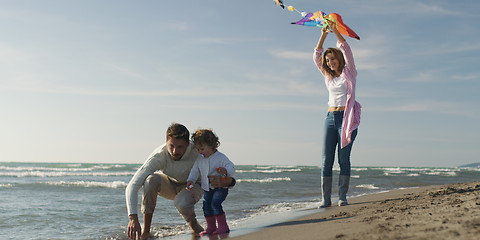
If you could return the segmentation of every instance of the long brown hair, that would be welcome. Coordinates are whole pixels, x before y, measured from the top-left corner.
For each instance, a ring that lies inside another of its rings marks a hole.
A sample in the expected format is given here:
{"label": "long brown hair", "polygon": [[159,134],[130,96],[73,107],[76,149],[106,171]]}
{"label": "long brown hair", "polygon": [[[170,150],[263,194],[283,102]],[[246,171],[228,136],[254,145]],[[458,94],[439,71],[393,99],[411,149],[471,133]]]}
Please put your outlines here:
{"label": "long brown hair", "polygon": [[339,49],[335,48],[328,48],[324,53],[322,56],[322,70],[328,75],[333,78],[337,77],[336,73],[327,66],[326,57],[326,56],[328,53],[332,53],[334,55],[335,59],[338,59],[339,63],[339,68],[338,68],[340,73],[342,72],[345,65],[345,60],[343,54]]}

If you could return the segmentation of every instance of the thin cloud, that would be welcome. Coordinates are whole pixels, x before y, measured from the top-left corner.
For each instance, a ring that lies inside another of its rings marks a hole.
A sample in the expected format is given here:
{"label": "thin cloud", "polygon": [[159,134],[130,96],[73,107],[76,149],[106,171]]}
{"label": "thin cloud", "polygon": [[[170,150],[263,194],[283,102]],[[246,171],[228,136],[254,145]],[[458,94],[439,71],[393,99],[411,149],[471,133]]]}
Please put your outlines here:
{"label": "thin cloud", "polygon": [[269,53],[273,56],[277,58],[283,59],[296,60],[307,60],[311,61],[312,60],[313,52],[296,51],[286,50],[280,50],[276,49],[278,50],[271,50]]}
{"label": "thin cloud", "polygon": [[465,16],[466,13],[464,12],[454,11],[450,9],[446,9],[438,5],[432,4],[427,4],[419,2],[417,4],[416,10],[421,12],[435,14],[453,16]]}
{"label": "thin cloud", "polygon": [[121,75],[131,78],[145,79],[145,77],[144,75],[133,70],[129,68],[125,67],[121,67],[117,65],[110,63],[106,63],[105,65]]}
{"label": "thin cloud", "polygon": [[418,112],[433,113],[449,115],[456,114],[464,116],[474,117],[478,117],[475,112],[472,112],[472,107],[467,105],[464,103],[460,104],[456,102],[450,101],[442,101],[422,100],[418,100],[414,103],[392,104],[388,106],[377,106],[369,107],[367,111],[376,112]]}
{"label": "thin cloud", "polygon": [[14,48],[7,46],[9,45],[0,44],[0,61],[3,62],[7,63],[18,62],[23,62],[32,58],[31,54],[28,53],[24,51]]}
{"label": "thin cloud", "polygon": [[255,43],[268,41],[264,38],[244,38],[218,37],[214,37],[208,36],[210,37],[201,37],[197,39],[195,39],[193,43],[198,44],[213,44],[232,45],[236,45],[244,43]]}
{"label": "thin cloud", "polygon": [[[78,86],[49,86],[40,81],[23,81],[20,83],[0,84],[0,89],[30,92],[37,92],[61,94],[83,95],[102,96],[113,96],[136,97],[199,97],[206,96],[210,97],[247,96],[293,96],[302,95],[303,97],[302,91],[290,91],[289,89],[273,88],[269,85],[257,85],[250,88],[245,87],[241,88],[235,88],[235,86],[222,89],[198,88],[178,88],[167,90],[152,90],[140,89],[136,90],[132,89],[103,89]],[[34,75],[27,75],[28,79],[35,79]]]}
{"label": "thin cloud", "polygon": [[449,44],[445,44],[441,46],[436,46],[429,49],[421,49],[424,51],[419,51],[411,52],[412,57],[413,56],[421,56],[442,55],[447,55],[468,52],[479,51],[480,49],[480,43],[476,42],[459,42],[461,43]]}
{"label": "thin cloud", "polygon": [[388,15],[409,16],[407,17],[418,16],[444,15],[447,16],[477,16],[464,11],[457,11],[450,8],[446,8],[439,4],[435,1],[431,1],[427,4],[428,3],[419,2],[415,0],[408,1],[386,0],[380,0],[376,1],[371,1],[367,4],[362,4],[358,6],[351,12],[347,15],[367,15],[372,16],[377,15],[381,15],[383,16]]}
{"label": "thin cloud", "polygon": [[480,80],[480,73],[472,73],[474,74],[458,75],[453,75],[452,77],[457,80],[467,81],[476,80]]}
{"label": "thin cloud", "polygon": [[380,69],[384,67],[385,63],[385,62],[381,60],[383,59],[382,54],[383,51],[374,50],[373,48],[362,48],[358,49],[355,49],[354,52],[355,63],[357,70],[365,70],[372,71]]}
{"label": "thin cloud", "polygon": [[183,21],[176,19],[178,20],[172,21],[167,21],[163,23],[160,23],[158,24],[160,28],[177,31],[189,31],[193,28],[191,28],[191,23],[190,23],[187,21]]}
{"label": "thin cloud", "polygon": [[206,37],[204,38],[200,38],[196,40],[196,42],[206,44],[232,44],[232,43],[229,39],[218,37],[217,38],[213,37]]}

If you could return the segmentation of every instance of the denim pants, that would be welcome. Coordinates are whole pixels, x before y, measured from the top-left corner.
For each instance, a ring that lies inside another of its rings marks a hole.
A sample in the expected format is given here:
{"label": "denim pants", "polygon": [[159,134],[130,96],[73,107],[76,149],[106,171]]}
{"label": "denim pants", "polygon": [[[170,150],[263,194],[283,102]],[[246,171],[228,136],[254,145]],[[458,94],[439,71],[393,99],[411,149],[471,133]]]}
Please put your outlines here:
{"label": "denim pants", "polygon": [[322,154],[322,177],[332,177],[332,169],[334,162],[335,152],[338,148],[338,161],[340,168],[340,175],[350,176],[351,168],[350,159],[350,155],[353,143],[356,137],[357,133],[357,129],[353,130],[351,138],[352,140],[350,144],[341,149],[341,136],[342,126],[344,111],[336,111],[334,112],[328,112],[327,116],[325,120],[324,133],[324,146]]}
{"label": "denim pants", "polygon": [[214,189],[209,189],[209,191],[205,191],[204,193],[204,197],[203,208],[204,216],[208,217],[210,216],[219,215],[224,213],[222,205],[221,205],[226,198],[228,194],[228,188],[216,188]]}

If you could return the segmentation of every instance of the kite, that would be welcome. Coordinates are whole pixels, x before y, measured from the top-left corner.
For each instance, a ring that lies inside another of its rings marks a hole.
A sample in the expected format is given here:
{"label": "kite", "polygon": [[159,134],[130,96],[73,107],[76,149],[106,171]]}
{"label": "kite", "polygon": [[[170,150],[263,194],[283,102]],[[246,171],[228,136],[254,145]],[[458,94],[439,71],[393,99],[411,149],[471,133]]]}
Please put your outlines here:
{"label": "kite", "polygon": [[[302,12],[299,11],[292,6],[287,6],[287,10],[291,11],[295,11],[304,17],[300,20],[292,23],[292,24],[308,26],[317,27],[328,28],[331,21],[336,24],[338,32],[343,35],[351,37],[360,40],[360,37],[351,29],[344,23],[342,18],[339,14],[335,13],[327,14],[321,11],[307,13],[302,11]],[[283,8],[286,8],[282,0],[273,0],[276,4]]]}

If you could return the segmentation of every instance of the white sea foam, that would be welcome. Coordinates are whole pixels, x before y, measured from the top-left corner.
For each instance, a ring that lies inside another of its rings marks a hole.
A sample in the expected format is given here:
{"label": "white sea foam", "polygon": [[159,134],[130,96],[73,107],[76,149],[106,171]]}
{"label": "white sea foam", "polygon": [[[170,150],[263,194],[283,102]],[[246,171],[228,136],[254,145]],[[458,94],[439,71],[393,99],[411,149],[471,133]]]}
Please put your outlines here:
{"label": "white sea foam", "polygon": [[87,181],[59,181],[57,182],[44,182],[44,183],[49,185],[64,186],[72,186],[89,187],[93,187],[112,188],[122,188],[127,186],[127,183],[120,181],[105,182]]}
{"label": "white sea foam", "polygon": [[452,172],[438,171],[431,171],[427,172],[424,172],[424,174],[429,175],[446,176],[456,176],[457,174],[456,172]]}
{"label": "white sea foam", "polygon": [[413,177],[417,177],[421,175],[417,173],[409,173],[411,174],[407,174],[407,176]]}
{"label": "white sea foam", "polygon": [[298,168],[294,169],[265,169],[261,170],[257,169],[249,170],[236,170],[237,173],[274,173],[291,172],[299,172],[303,170],[301,169]]}
{"label": "white sea foam", "polygon": [[355,186],[358,188],[364,188],[368,189],[373,190],[379,189],[379,187],[377,187],[372,184],[363,184]]}
{"label": "white sea foam", "polygon": [[186,224],[179,224],[173,225],[175,224],[168,224],[170,225],[166,225],[152,226],[151,233],[154,235],[155,239],[166,238],[189,233],[192,229]]}
{"label": "white sea foam", "polygon": [[320,201],[316,201],[314,202],[289,202],[291,203],[283,202],[277,203],[263,206],[253,212],[248,216],[243,219],[238,220],[240,221],[244,221],[247,219],[253,218],[258,216],[263,215],[274,213],[286,212],[291,211],[297,209],[304,209],[310,207],[315,207],[320,205]]}
{"label": "white sea foam", "polygon": [[391,175],[397,176],[402,175],[412,177],[417,177],[423,175],[428,175],[449,176],[457,176],[457,172],[461,170],[457,168],[375,168],[373,169],[379,170],[383,170],[385,176],[393,176]]}
{"label": "white sea foam", "polygon": [[400,169],[401,168],[387,168],[389,169],[384,169],[384,175],[389,176],[393,174],[396,175],[398,175],[406,173],[405,171]]}
{"label": "white sea foam", "polygon": [[303,208],[305,205],[305,203],[291,203],[281,202],[283,203],[278,203],[265,206],[261,207],[257,212],[261,214],[268,213],[282,212],[289,211],[296,209]]}
{"label": "white sea foam", "polygon": [[273,178],[255,179],[237,179],[236,181],[240,183],[241,182],[259,183],[270,183],[276,181],[291,181],[291,178],[287,177],[283,177],[281,178]]}
{"label": "white sea foam", "polygon": [[358,178],[356,179],[360,178],[360,175],[351,175],[351,178]]}
{"label": "white sea foam", "polygon": [[6,188],[14,186],[11,184],[0,184],[0,188]]}
{"label": "white sea foam", "polygon": [[52,171],[48,172],[44,171],[25,171],[21,172],[0,172],[0,176],[21,177],[54,177],[75,176],[127,176],[132,175],[135,173],[133,172],[62,172]]}
{"label": "white sea foam", "polygon": [[272,168],[298,168],[298,166],[292,165],[270,165],[268,166],[257,166],[257,168],[267,168],[265,169]]}
{"label": "white sea foam", "polygon": [[354,171],[367,171],[370,169],[366,168],[360,168],[352,167],[351,170]]}
{"label": "white sea foam", "polygon": [[256,166],[257,169],[269,169],[273,168],[273,166]]}
{"label": "white sea foam", "polygon": [[81,164],[74,164],[70,165],[66,165],[71,167],[16,167],[0,166],[0,170],[13,171],[51,171],[66,172],[70,172],[87,171],[104,170],[114,168],[124,167],[124,165],[98,165],[91,167],[87,167],[83,168],[82,169]]}
{"label": "white sea foam", "polygon": [[[286,217],[296,216],[295,215],[301,216],[301,213],[295,211],[295,210],[311,208],[316,208],[320,205],[320,201],[313,202],[298,202],[290,203],[284,202],[266,205],[263,206],[253,211],[249,214],[247,216],[235,219],[229,219],[228,221],[230,228],[243,227],[251,228],[251,223],[256,227],[273,223],[272,222],[272,217],[282,219]],[[178,224],[176,225],[170,225],[152,226],[152,233],[157,238],[164,238],[189,233],[190,229],[187,224]],[[181,240],[185,238],[177,238]],[[174,237],[171,239],[178,239]],[[212,239],[217,239],[216,237]]]}

